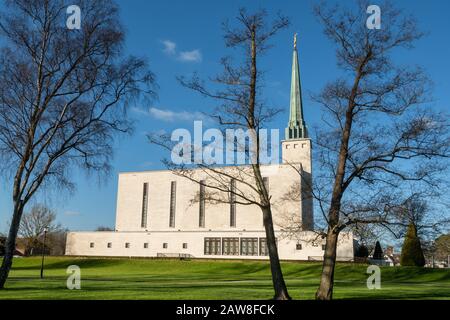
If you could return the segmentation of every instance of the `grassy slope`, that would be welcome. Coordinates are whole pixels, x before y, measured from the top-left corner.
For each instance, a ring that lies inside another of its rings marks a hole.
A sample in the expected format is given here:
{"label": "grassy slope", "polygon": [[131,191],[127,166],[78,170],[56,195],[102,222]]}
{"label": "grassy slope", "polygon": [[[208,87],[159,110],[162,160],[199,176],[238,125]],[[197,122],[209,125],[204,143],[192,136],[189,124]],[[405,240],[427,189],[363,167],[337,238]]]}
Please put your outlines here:
{"label": "grassy slope", "polygon": [[[269,299],[273,293],[268,262],[214,261],[199,260],[193,261],[132,259],[95,259],[60,257],[46,258],[45,279],[39,280],[40,258],[18,258],[14,260],[13,270],[4,290],[0,290],[0,299]],[[366,265],[338,264],[336,272],[335,299],[450,299],[450,271],[407,267],[382,268],[381,279],[381,290],[368,290],[366,286]],[[319,280],[321,265],[317,263],[305,263],[285,262],[282,266],[290,294],[295,299],[313,299]],[[70,265],[77,265],[81,268],[82,290],[67,290],[66,285],[66,268]]]}

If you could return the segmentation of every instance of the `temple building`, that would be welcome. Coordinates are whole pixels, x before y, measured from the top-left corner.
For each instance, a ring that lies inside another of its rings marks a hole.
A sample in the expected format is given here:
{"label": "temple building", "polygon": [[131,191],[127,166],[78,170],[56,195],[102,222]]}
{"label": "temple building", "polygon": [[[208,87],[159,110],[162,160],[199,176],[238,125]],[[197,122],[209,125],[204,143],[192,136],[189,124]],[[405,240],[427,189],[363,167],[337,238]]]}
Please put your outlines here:
{"label": "temple building", "polygon": [[[67,235],[66,255],[84,256],[141,257],[173,257],[239,259],[268,259],[268,253],[261,209],[256,205],[242,205],[232,195],[228,203],[210,203],[203,200],[208,187],[179,175],[170,170],[148,171],[119,173],[115,231],[71,232]],[[312,162],[311,155],[312,145],[304,119],[296,38],[294,38],[289,117],[288,124],[285,130],[285,139],[281,141],[281,163],[262,165],[261,170],[267,188],[271,197],[272,213],[279,257],[283,260],[322,260],[326,242],[314,230],[313,199],[308,187],[312,181]],[[337,259],[351,261],[354,256],[354,240],[351,232],[342,232],[338,242]],[[301,190],[298,197],[286,197],[287,190]],[[199,180],[208,178],[204,171],[197,169],[196,175]],[[222,167],[230,172],[240,167]],[[233,187],[240,183],[231,179],[229,183]]]}

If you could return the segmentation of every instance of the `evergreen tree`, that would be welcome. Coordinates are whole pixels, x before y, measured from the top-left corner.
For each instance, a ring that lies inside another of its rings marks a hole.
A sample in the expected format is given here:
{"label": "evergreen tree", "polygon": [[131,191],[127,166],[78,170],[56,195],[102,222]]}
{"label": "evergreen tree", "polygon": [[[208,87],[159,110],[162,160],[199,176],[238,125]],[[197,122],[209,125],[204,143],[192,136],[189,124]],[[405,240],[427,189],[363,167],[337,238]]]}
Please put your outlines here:
{"label": "evergreen tree", "polygon": [[355,255],[357,257],[363,258],[367,258],[369,254],[369,251],[367,247],[363,244],[357,248]]}
{"label": "evergreen tree", "polygon": [[379,241],[377,241],[375,247],[373,257],[373,259],[379,260],[383,260],[383,252],[380,244]]}
{"label": "evergreen tree", "polygon": [[425,265],[425,260],[424,256],[419,237],[417,235],[417,230],[413,223],[410,223],[407,230],[404,241],[402,249],[400,262],[402,266],[419,266],[421,267]]}

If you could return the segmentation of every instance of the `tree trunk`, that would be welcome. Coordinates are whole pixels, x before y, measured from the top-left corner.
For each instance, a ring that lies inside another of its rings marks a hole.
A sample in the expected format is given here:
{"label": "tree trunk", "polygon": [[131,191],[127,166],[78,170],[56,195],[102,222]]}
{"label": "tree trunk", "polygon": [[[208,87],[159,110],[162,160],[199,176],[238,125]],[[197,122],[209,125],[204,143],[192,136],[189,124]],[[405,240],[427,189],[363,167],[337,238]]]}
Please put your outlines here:
{"label": "tree trunk", "polygon": [[270,206],[262,209],[263,213],[263,218],[266,235],[266,241],[268,248],[272,278],[275,294],[273,298],[275,300],[290,300],[291,298],[288,293],[287,289],[282,272],[277,249],[275,235],[272,218],[271,210]]}
{"label": "tree trunk", "polygon": [[23,206],[22,201],[18,200],[20,201],[15,202],[14,207],[13,216],[10,227],[5,247],[5,252],[2,263],[0,271],[0,289],[3,289],[6,281],[8,277],[12,264],[14,252],[16,245],[16,241],[22,215],[23,211]]}
{"label": "tree trunk", "polygon": [[334,276],[334,270],[336,262],[337,240],[339,232],[336,228],[339,223],[339,219],[342,195],[345,191],[344,180],[349,149],[349,144],[353,119],[353,112],[356,104],[355,101],[362,75],[363,68],[367,62],[368,55],[358,68],[352,88],[347,109],[345,115],[345,124],[342,133],[342,138],[338,157],[338,161],[334,183],[328,219],[328,228],[321,280],[320,285],[316,293],[316,299],[321,300],[332,300]]}
{"label": "tree trunk", "polygon": [[329,228],[327,234],[323,265],[320,283],[320,285],[316,293],[316,300],[330,300],[332,299],[334,280],[334,275],[336,260],[337,243],[338,235],[333,229],[334,228]]}

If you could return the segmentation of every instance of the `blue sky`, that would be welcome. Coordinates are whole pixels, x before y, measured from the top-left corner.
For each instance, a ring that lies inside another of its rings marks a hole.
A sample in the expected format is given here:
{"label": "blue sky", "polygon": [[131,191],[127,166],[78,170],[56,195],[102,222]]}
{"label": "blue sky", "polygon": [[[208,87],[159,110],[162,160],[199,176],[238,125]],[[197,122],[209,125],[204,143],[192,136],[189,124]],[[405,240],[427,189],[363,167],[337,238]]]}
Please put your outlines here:
{"label": "blue sky", "polygon": [[[182,0],[170,1],[125,0],[117,1],[121,9],[121,17],[127,33],[126,50],[130,54],[147,57],[152,71],[157,75],[159,100],[130,111],[129,115],[137,120],[134,136],[119,138],[115,147],[114,169],[110,177],[101,181],[74,171],[74,179],[78,187],[74,194],[50,192],[41,192],[35,200],[46,203],[56,210],[59,222],[72,230],[91,230],[101,225],[113,227],[115,222],[116,193],[117,189],[117,172],[138,171],[164,168],[160,161],[166,154],[158,147],[148,144],[144,133],[177,128],[190,129],[201,111],[207,111],[214,106],[211,102],[180,86],[174,78],[178,75],[188,75],[195,71],[205,77],[220,71],[218,61],[222,56],[232,54],[223,44],[221,24],[225,19],[232,19],[240,7],[251,9],[265,8],[271,13],[280,11],[291,18],[291,27],[280,33],[273,41],[274,47],[263,59],[262,66],[266,71],[266,97],[271,104],[285,108],[285,112],[277,117],[270,127],[284,130],[288,114],[293,33],[298,32],[299,56],[306,122],[310,128],[320,123],[320,108],[309,100],[309,93],[318,92],[326,83],[340,75],[335,63],[334,47],[324,35],[311,10],[315,1],[264,1],[260,0],[246,1],[230,0],[224,1],[186,1]],[[404,53],[401,61],[423,66],[434,82],[434,106],[441,109],[450,109],[450,21],[448,17],[450,2],[445,0],[425,1],[401,0],[394,3],[417,17],[422,30],[429,32],[428,36],[418,42],[415,50]],[[0,186],[0,232],[6,231],[6,222],[10,219],[11,209],[10,186],[2,179]],[[378,0],[371,4],[380,4]]]}

